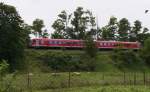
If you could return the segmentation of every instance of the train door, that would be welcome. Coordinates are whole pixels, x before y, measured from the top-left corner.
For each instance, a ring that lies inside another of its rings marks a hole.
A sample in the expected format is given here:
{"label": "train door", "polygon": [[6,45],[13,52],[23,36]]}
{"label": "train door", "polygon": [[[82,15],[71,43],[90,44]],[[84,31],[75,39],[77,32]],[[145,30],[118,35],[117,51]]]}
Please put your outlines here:
{"label": "train door", "polygon": [[37,39],[35,45],[38,46],[39,46],[40,41]]}

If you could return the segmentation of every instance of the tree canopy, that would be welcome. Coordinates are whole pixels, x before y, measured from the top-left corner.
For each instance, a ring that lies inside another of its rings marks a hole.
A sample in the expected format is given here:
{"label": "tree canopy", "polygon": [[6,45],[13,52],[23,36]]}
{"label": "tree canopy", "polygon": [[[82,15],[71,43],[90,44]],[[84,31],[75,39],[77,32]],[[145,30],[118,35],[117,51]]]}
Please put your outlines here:
{"label": "tree canopy", "polygon": [[10,69],[13,70],[17,68],[22,62],[24,53],[25,43],[27,37],[26,33],[27,34],[23,28],[23,21],[18,13],[15,8],[15,7],[9,5],[3,4],[5,3],[0,3],[0,62],[3,59],[7,60],[10,65]]}

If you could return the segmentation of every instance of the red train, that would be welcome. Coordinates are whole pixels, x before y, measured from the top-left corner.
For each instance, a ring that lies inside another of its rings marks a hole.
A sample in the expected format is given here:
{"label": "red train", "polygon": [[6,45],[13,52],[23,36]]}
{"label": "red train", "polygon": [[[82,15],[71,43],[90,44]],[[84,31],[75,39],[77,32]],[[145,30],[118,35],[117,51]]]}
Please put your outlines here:
{"label": "red train", "polygon": [[[54,48],[59,48],[63,47],[64,48],[80,48],[80,49],[84,48],[85,44],[84,46],[84,42],[83,40],[79,40],[63,39],[54,39],[42,38],[38,38],[36,39],[32,39],[30,45],[30,47],[36,47],[34,48],[40,47],[47,48],[45,47]],[[97,48],[102,49],[112,49],[120,47],[123,49],[139,49],[140,47],[140,43],[138,42],[129,42],[113,41],[95,41],[96,45]]]}

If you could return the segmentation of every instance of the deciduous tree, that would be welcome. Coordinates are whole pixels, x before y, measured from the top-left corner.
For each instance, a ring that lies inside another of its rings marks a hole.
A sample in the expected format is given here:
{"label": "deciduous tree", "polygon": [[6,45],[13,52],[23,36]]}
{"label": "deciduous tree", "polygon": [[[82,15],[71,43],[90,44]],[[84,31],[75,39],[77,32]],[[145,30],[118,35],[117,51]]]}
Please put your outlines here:
{"label": "deciduous tree", "polygon": [[23,25],[23,21],[18,13],[15,8],[15,7],[9,5],[3,4],[5,3],[0,3],[0,62],[3,58],[4,59],[8,61],[7,63],[10,65],[10,70],[12,71],[19,68],[19,66],[23,63],[24,51],[26,39],[27,38],[25,34],[26,34],[26,33],[22,26]]}

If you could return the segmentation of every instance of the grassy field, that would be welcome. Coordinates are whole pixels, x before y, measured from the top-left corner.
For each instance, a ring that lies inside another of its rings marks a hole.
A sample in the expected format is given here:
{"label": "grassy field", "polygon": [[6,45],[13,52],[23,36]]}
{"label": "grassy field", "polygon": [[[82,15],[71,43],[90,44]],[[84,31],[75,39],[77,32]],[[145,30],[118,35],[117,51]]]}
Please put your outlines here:
{"label": "grassy field", "polygon": [[53,90],[35,91],[33,92],[150,92],[150,87],[142,86],[103,86],[105,87],[99,86],[100,87],[96,86],[94,87],[81,87],[71,88],[65,89],[67,88],[63,89],[57,89]]}
{"label": "grassy field", "polygon": [[[32,91],[39,90],[47,90],[49,91],[45,91],[48,92],[53,89],[57,90],[58,89],[63,89],[64,91],[63,92],[65,92],[70,84],[70,87],[72,91],[66,91],[66,92],[82,92],[82,90],[80,91],[74,91],[75,89],[79,87],[83,87],[83,92],[86,92],[86,90],[89,90],[88,92],[100,92],[97,90],[101,90],[106,89],[108,90],[107,87],[111,90],[116,90],[112,88],[116,86],[117,87],[122,86],[120,87],[133,86],[141,86],[141,89],[145,85],[149,86],[150,85],[150,81],[149,80],[150,74],[148,73],[147,72],[144,76],[143,73],[118,73],[114,73],[106,72],[108,73],[96,72],[76,72],[72,72],[69,78],[69,73],[67,72],[65,73],[30,73],[29,76],[26,74],[20,74],[16,76],[11,85],[16,89],[24,91],[29,90],[34,90]],[[127,91],[118,91],[122,89],[121,88],[116,92],[125,92]],[[8,80],[9,78],[9,74],[8,77],[4,80]],[[95,87],[96,85],[97,89],[93,88],[94,85]],[[109,91],[99,91],[102,92],[109,92]],[[134,91],[137,92],[145,92],[143,91]],[[125,90],[129,89],[127,88],[123,89]],[[114,92],[116,91],[110,91],[110,92]],[[58,92],[62,92],[60,90]],[[145,91],[147,89],[146,87]],[[81,89],[76,89],[79,90]],[[20,91],[15,91],[18,92]],[[128,91],[131,92],[133,91]],[[87,89],[86,88],[87,86]]]}
{"label": "grassy field", "polygon": [[[81,51],[77,51],[71,50],[73,51],[64,50],[66,51],[58,50],[26,50],[26,57],[29,64],[28,63],[29,71],[29,75],[24,72],[20,73],[16,75],[15,79],[13,79],[11,84],[13,88],[18,91],[13,91],[11,90],[10,92],[61,92],[150,92],[150,90],[148,86],[150,85],[150,77],[149,68],[146,69],[146,73],[145,74],[141,68],[146,66],[140,66],[137,70],[128,70],[125,72],[123,72],[113,64],[113,62],[110,57],[110,56],[112,52],[101,52],[101,50],[98,54],[98,59],[96,62],[96,68],[95,72],[71,72],[69,77],[69,72],[52,73],[56,71],[51,71],[48,67],[42,66],[42,61],[38,58],[40,57],[48,52],[62,52],[67,54],[76,55],[80,55],[85,52]],[[8,84],[8,80],[10,79],[10,75],[8,75],[5,79]]]}
{"label": "grassy field", "polygon": [[[45,50],[41,49],[43,50],[39,49],[27,49],[26,52],[27,61],[29,62],[30,70],[30,71],[35,72],[41,72],[45,71],[43,72],[48,71],[49,73],[50,69],[48,67],[44,66],[42,66],[43,61],[38,58],[48,53],[55,53],[59,52],[70,55],[75,56],[83,56],[81,55],[85,52],[81,50],[64,50],[66,51],[60,50],[55,50],[43,49]],[[96,64],[95,71],[98,72],[120,72],[120,69],[119,68],[115,66],[114,62],[111,58],[112,51],[99,51],[98,54]],[[134,65],[136,66],[132,66],[136,68],[135,69],[131,69],[133,70],[126,68],[125,71],[130,71],[128,72],[135,71],[150,71],[150,68],[146,67],[148,66],[142,65],[138,66]]]}

